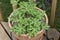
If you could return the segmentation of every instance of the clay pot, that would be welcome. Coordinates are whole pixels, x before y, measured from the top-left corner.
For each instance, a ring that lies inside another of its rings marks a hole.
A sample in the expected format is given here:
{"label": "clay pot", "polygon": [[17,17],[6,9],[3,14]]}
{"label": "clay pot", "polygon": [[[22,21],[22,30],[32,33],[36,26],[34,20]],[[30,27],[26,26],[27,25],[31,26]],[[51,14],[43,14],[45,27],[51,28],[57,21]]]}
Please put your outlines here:
{"label": "clay pot", "polygon": [[[18,36],[14,33],[16,35],[14,35],[17,40],[43,40],[44,36],[43,35],[45,32],[45,30],[42,30],[36,33],[38,34],[34,37],[30,38],[27,38],[29,37],[25,34],[21,34],[23,35]],[[44,19],[46,24],[48,24],[48,18],[46,14],[45,13]],[[8,24],[10,28],[12,27],[10,21],[11,20],[8,20]],[[44,11],[36,7],[37,10],[42,12]],[[13,14],[13,13],[9,16],[11,17]]]}
{"label": "clay pot", "polygon": [[26,34],[22,34],[19,36],[18,37],[15,33],[14,37],[15,35],[16,40],[29,40],[28,36]]}
{"label": "clay pot", "polygon": [[15,36],[16,40],[43,40],[44,36],[43,35],[45,31],[44,30],[40,30],[42,31],[39,31],[35,37],[29,38],[28,35],[24,34],[22,34],[19,36],[17,36],[14,32],[14,38]]}

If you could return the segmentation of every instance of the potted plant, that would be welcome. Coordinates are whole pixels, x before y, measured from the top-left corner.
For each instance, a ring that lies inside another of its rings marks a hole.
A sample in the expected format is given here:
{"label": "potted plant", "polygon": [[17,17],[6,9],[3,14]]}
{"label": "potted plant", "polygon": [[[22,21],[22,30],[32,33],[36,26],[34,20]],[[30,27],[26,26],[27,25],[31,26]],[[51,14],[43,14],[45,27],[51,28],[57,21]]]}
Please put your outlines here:
{"label": "potted plant", "polygon": [[13,36],[15,36],[17,40],[40,40],[38,39],[42,40],[43,38],[43,34],[45,33],[45,29],[46,31],[49,27],[48,24],[48,20],[47,16],[44,11],[36,7],[36,4],[32,4],[31,2],[26,2],[24,1],[19,3],[20,7],[20,8],[17,9],[12,12],[8,19],[8,24],[11,29],[11,33],[12,31],[15,35]]}

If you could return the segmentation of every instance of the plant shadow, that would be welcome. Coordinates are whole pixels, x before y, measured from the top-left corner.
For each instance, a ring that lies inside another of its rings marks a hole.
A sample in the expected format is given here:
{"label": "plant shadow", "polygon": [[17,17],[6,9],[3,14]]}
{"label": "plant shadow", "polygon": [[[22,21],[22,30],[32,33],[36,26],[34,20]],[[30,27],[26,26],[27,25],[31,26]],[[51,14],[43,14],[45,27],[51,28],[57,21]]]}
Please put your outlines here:
{"label": "plant shadow", "polygon": [[8,19],[8,17],[12,11],[12,6],[10,2],[10,0],[0,0],[0,7],[2,11],[3,21],[7,21]]}

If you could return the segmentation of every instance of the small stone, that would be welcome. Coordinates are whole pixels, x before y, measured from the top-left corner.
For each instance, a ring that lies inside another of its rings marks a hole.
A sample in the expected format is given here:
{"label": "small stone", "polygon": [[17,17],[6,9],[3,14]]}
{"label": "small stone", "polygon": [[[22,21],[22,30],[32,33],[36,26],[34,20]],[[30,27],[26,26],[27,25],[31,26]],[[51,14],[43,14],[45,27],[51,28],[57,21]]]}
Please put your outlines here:
{"label": "small stone", "polygon": [[57,40],[59,39],[60,33],[54,28],[50,28],[48,31],[48,39],[52,39]]}

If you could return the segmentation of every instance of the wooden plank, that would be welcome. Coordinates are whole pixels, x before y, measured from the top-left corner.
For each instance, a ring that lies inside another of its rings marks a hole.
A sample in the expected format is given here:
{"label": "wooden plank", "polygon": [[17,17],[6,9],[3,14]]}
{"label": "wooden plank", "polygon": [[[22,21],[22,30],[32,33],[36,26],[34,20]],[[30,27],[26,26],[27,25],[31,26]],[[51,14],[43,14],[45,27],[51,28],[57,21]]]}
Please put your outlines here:
{"label": "wooden plank", "polygon": [[52,7],[51,12],[50,23],[51,27],[53,27],[54,23],[55,16],[56,6],[57,0],[52,0]]}
{"label": "wooden plank", "polygon": [[[1,22],[1,23],[7,31],[10,36],[11,36],[10,29],[7,22]],[[16,40],[16,37],[15,39],[13,32],[12,35],[13,40]]]}
{"label": "wooden plank", "polygon": [[10,40],[10,39],[4,30],[0,24],[0,40]]}
{"label": "wooden plank", "polygon": [[10,29],[7,22],[1,22],[1,23],[7,31],[10,35]]}

